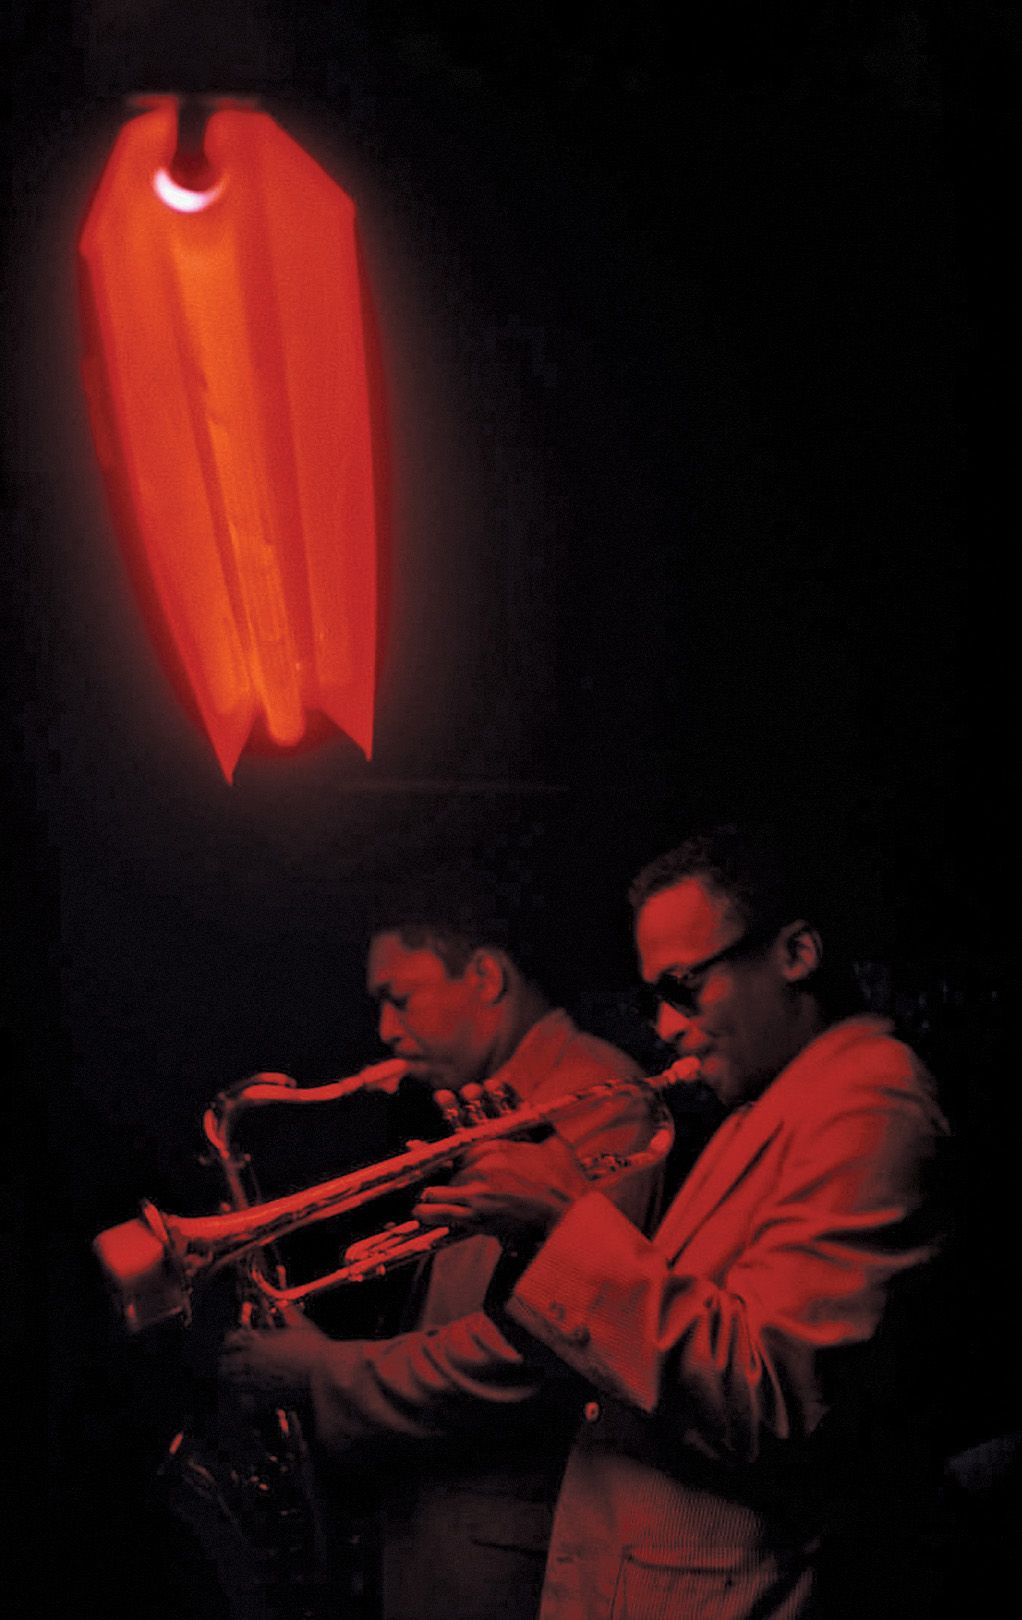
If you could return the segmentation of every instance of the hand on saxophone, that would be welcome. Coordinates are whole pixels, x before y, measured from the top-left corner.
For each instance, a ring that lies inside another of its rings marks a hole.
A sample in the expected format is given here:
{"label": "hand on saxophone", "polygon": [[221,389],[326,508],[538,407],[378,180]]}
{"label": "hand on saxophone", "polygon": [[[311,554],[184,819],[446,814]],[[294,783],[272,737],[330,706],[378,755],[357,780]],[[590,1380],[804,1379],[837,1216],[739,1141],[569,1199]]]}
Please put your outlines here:
{"label": "hand on saxophone", "polygon": [[501,1234],[546,1234],[577,1199],[593,1188],[568,1145],[553,1134],[543,1143],[504,1141],[482,1144],[466,1151],[458,1172],[449,1185],[424,1188],[412,1214],[425,1226],[464,1225]]}
{"label": "hand on saxophone", "polygon": [[321,1363],[326,1349],[333,1341],[306,1318],[293,1312],[288,1326],[261,1328],[239,1328],[228,1335],[221,1349],[218,1367],[219,1377],[248,1407],[271,1409],[283,1404],[298,1406],[309,1394],[313,1372]]}

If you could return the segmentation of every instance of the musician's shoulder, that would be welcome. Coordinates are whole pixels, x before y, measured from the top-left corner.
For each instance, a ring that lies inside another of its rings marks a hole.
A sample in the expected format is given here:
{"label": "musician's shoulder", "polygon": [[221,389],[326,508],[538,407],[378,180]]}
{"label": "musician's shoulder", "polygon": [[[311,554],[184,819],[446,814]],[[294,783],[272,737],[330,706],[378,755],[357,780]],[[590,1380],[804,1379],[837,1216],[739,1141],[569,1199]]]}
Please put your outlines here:
{"label": "musician's shoulder", "polygon": [[642,1078],[642,1068],[628,1054],[605,1039],[573,1026],[571,1038],[566,1044],[556,1066],[544,1080],[544,1086],[551,1086],[558,1091],[573,1090],[586,1086],[617,1082],[626,1083]]}

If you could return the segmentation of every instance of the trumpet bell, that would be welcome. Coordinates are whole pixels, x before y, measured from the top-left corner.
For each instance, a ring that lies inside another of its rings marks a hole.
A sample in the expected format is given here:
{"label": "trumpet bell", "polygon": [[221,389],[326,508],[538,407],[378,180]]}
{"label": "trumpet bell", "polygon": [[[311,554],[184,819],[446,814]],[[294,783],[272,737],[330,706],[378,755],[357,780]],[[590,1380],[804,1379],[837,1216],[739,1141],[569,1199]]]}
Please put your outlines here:
{"label": "trumpet bell", "polygon": [[106,1230],[97,1236],[92,1247],[108,1289],[115,1302],[128,1332],[133,1335],[165,1322],[180,1320],[186,1325],[191,1321],[190,1291],[181,1267],[166,1222],[155,1206],[147,1202],[143,1204],[140,1216]]}

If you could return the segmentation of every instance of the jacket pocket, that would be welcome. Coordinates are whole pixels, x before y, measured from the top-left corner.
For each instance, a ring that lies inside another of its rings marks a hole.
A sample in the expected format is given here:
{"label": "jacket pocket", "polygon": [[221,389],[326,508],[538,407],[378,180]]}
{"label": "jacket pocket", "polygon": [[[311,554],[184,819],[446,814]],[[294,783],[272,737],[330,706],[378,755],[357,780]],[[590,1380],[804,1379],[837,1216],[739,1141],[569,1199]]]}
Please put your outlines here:
{"label": "jacket pocket", "polygon": [[771,1582],[772,1562],[743,1548],[717,1548],[686,1554],[676,1547],[664,1549],[650,1548],[625,1548],[618,1572],[609,1620],[740,1620],[751,1613],[757,1601]]}

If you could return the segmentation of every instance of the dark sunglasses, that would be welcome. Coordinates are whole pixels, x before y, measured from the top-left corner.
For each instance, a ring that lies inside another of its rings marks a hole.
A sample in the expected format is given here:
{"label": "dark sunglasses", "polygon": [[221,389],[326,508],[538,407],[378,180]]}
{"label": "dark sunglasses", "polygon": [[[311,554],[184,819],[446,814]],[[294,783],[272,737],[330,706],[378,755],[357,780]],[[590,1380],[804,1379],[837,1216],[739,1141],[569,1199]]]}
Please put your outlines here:
{"label": "dark sunglasses", "polygon": [[654,983],[641,985],[635,993],[634,1002],[639,1015],[651,1023],[655,1020],[660,1007],[664,1003],[686,1014],[696,1013],[707,974],[715,966],[754,951],[774,936],[776,930],[758,928],[748,930],[736,940],[716,953],[692,965],[681,974],[662,973]]}

